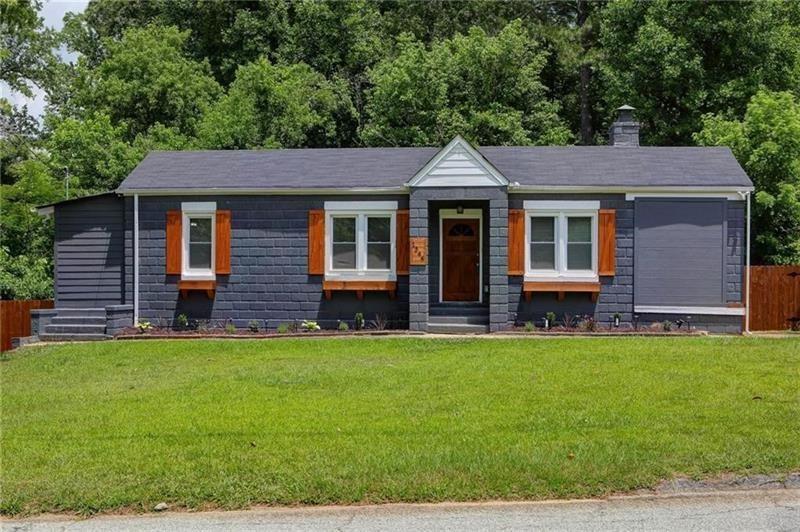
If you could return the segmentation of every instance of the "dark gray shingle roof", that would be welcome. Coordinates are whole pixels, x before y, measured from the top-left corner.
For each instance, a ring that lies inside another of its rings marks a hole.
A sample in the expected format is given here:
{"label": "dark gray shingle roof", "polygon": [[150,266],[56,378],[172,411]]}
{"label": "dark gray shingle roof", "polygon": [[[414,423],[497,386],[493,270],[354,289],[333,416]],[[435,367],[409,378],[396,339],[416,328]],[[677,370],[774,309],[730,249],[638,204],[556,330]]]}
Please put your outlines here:
{"label": "dark gray shingle roof", "polygon": [[[307,189],[400,188],[438,152],[440,148],[349,148],[345,149],[315,149],[151,152],[121,184],[119,191],[202,189]],[[650,147],[628,148],[603,146],[573,147],[488,147],[476,148],[510,181],[525,186],[711,186],[749,187],[753,185],[727,147]]]}

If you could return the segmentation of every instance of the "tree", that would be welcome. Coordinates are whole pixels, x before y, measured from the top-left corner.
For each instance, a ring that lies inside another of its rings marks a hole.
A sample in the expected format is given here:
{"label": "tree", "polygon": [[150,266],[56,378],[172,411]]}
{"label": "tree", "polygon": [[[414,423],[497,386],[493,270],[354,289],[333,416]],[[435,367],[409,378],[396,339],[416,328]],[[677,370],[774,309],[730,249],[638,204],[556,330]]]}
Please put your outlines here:
{"label": "tree", "polygon": [[609,4],[600,15],[600,41],[605,57],[602,73],[607,89],[604,97],[606,109],[612,109],[623,103],[631,104],[639,110],[638,115],[643,122],[645,142],[654,145],[690,144],[692,134],[700,129],[703,115],[707,113],[725,113],[729,116],[742,116],[749,100],[762,86],[771,90],[795,89],[800,83],[800,4],[793,2],[764,1],[758,2],[677,2],[669,0],[643,1],[626,0]]}
{"label": "tree", "polygon": [[735,155],[755,184],[756,190],[752,225],[755,235],[752,251],[755,262],[787,264],[800,262],[800,100],[790,92],[759,91],[750,101],[743,120],[730,120],[721,115],[707,115],[703,117],[703,129],[693,137],[700,145],[723,145],[730,146]]}
{"label": "tree", "polygon": [[292,65],[273,65],[265,57],[258,61],[240,68],[229,91],[208,113],[199,129],[198,142],[201,147],[222,149],[266,147],[283,147],[287,148],[336,146],[347,142],[339,137],[340,128],[347,130],[347,124],[355,122],[355,112],[350,101],[345,84],[340,81],[330,81],[307,65],[300,63]]}
{"label": "tree", "polygon": [[2,44],[0,48],[0,79],[7,84],[11,90],[29,96],[33,94],[33,86],[45,88],[52,68],[56,60],[52,50],[55,41],[52,32],[44,28],[42,18],[37,15],[42,3],[37,0],[3,0],[0,4],[0,37]]}
{"label": "tree", "polygon": [[93,111],[107,114],[113,124],[125,127],[124,139],[130,141],[156,124],[174,128],[183,134],[193,135],[204,112],[220,93],[220,88],[211,75],[207,62],[198,62],[186,57],[184,50],[188,34],[173,27],[149,26],[127,30],[119,41],[108,41],[106,56],[95,69],[81,58],[78,65],[72,107],[67,113],[77,117],[90,116]]}
{"label": "tree", "polygon": [[67,118],[50,120],[51,134],[45,144],[53,155],[50,164],[54,174],[69,179],[74,194],[102,192],[116,188],[138,163],[145,154],[135,149],[123,139],[126,129],[122,126],[114,126],[107,114],[97,113],[83,119]]}
{"label": "tree", "polygon": [[428,47],[406,34],[398,41],[398,56],[383,60],[369,74],[374,87],[368,92],[367,121],[361,133],[363,141],[369,145],[411,146],[444,144],[458,133],[480,144],[567,144],[573,139],[558,115],[559,105],[549,98],[547,89],[539,79],[546,60],[545,55],[517,21],[507,26],[495,37],[490,37],[482,29],[474,28],[466,35],[460,35]]}

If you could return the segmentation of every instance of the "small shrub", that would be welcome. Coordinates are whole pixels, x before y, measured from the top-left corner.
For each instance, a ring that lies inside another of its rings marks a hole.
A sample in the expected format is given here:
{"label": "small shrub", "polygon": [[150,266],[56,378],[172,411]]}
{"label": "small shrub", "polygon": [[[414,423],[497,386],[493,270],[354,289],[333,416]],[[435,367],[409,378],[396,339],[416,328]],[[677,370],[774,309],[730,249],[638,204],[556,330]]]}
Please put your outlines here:
{"label": "small shrub", "polygon": [[562,322],[565,328],[571,329],[576,327],[578,321],[578,317],[569,313],[565,313],[563,316]]}
{"label": "small shrub", "polygon": [[210,332],[210,324],[208,320],[198,320],[194,322],[194,329],[201,333],[206,333]]}
{"label": "small shrub", "polygon": [[237,329],[233,322],[229,321],[226,325],[225,328],[225,332],[228,334],[235,334],[237,330]]}
{"label": "small shrub", "polygon": [[555,313],[553,312],[547,312],[545,316],[545,317],[547,321],[547,325],[548,329],[552,328],[555,324],[557,317]]}
{"label": "small shrub", "polygon": [[672,329],[673,325],[671,321],[667,320],[666,320],[662,322],[661,326],[663,331],[666,332],[670,332]]}
{"label": "small shrub", "polygon": [[612,317],[614,327],[619,327],[620,325],[621,319],[622,317],[620,313],[615,313]]}
{"label": "small shrub", "polygon": [[304,320],[301,325],[301,327],[304,331],[308,332],[312,332],[320,330],[321,327],[319,325],[316,321],[306,320]]}
{"label": "small shrub", "polygon": [[344,321],[339,321],[338,325],[337,329],[341,332],[345,332],[349,331],[349,325]]}
{"label": "small shrub", "polygon": [[138,332],[141,334],[145,333],[152,329],[152,326],[150,322],[146,321],[142,321],[137,324],[137,326]]}
{"label": "small shrub", "polygon": [[248,326],[248,330],[253,333],[258,333],[259,331],[259,321],[254,319],[249,321]]}
{"label": "small shrub", "polygon": [[187,315],[183,313],[180,313],[176,318],[175,323],[177,328],[181,329],[185,329],[187,328],[189,324],[189,320]]}
{"label": "small shrub", "polygon": [[355,314],[354,319],[354,327],[356,331],[362,330],[364,327],[364,322],[365,324],[363,313],[359,312]]}
{"label": "small shrub", "polygon": [[597,323],[593,316],[585,315],[578,325],[581,330],[587,332],[593,332],[597,331]]}
{"label": "small shrub", "polygon": [[388,321],[386,315],[381,313],[377,313],[374,320],[372,321],[372,325],[376,330],[381,331],[386,330]]}
{"label": "small shrub", "polygon": [[277,332],[280,334],[284,334],[288,332],[290,327],[289,324],[284,323],[280,323],[277,328]]}
{"label": "small shrub", "polygon": [[533,322],[529,321],[527,321],[524,325],[523,330],[526,332],[533,332],[535,329]]}

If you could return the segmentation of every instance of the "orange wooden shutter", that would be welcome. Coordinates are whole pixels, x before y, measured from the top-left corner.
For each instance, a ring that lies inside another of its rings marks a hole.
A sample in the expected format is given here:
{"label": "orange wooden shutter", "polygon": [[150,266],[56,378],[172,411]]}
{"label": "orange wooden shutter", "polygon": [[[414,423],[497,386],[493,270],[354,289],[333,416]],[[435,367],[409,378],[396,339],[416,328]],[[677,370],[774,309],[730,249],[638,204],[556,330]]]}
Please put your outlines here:
{"label": "orange wooden shutter", "polygon": [[614,209],[601,209],[599,212],[599,243],[598,247],[599,253],[598,268],[600,276],[611,276],[615,275],[616,236],[616,215]]}
{"label": "orange wooden shutter", "polygon": [[171,275],[180,275],[182,266],[182,212],[179,210],[171,210],[166,212],[166,274]]}
{"label": "orange wooden shutter", "polygon": [[216,210],[216,218],[215,269],[216,274],[226,275],[231,273],[231,210]]}
{"label": "orange wooden shutter", "polygon": [[525,268],[524,262],[525,254],[525,211],[521,209],[509,209],[508,236],[508,275],[523,275]]}
{"label": "orange wooden shutter", "polygon": [[409,237],[409,209],[399,209],[396,214],[396,270],[398,275],[409,275],[409,254],[410,250]]}
{"label": "orange wooden shutter", "polygon": [[323,275],[325,271],[325,211],[322,209],[310,210],[308,214],[308,273],[312,275]]}

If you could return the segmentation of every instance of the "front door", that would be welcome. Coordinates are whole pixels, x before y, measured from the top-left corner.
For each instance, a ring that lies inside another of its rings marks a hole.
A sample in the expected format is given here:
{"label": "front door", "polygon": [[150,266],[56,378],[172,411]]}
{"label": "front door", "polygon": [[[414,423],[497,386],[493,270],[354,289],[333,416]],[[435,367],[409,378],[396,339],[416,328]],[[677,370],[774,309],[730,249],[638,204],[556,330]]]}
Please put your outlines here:
{"label": "front door", "polygon": [[442,300],[447,301],[479,301],[480,271],[480,219],[443,219],[442,224]]}

